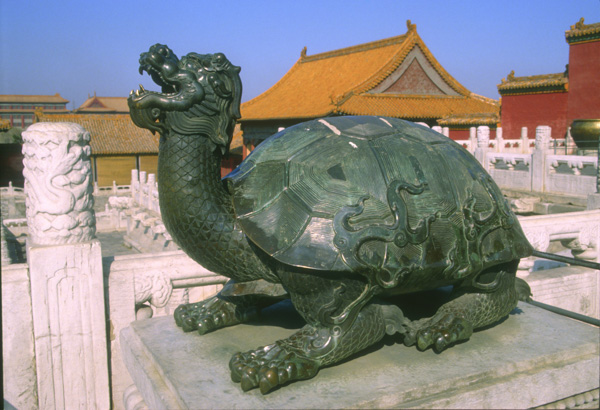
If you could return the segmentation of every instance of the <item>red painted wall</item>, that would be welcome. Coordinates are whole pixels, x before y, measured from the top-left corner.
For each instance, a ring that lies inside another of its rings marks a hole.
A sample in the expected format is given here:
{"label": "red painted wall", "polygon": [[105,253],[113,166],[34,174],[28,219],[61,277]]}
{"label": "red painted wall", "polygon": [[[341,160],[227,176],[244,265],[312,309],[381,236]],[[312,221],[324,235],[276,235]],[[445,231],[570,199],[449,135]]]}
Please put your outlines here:
{"label": "red painted wall", "polygon": [[[454,129],[450,128],[449,133],[449,135],[450,139],[455,140],[468,140],[470,137],[470,130],[468,129]],[[490,128],[490,140],[491,140],[495,139],[496,135],[496,129],[494,128]]]}
{"label": "red painted wall", "polygon": [[520,95],[506,95],[502,97],[501,116],[501,125],[503,129],[503,139],[518,139],[521,135],[521,127],[528,127],[528,136],[530,139],[535,138],[535,130],[538,125],[547,125],[551,127],[552,131],[552,138],[564,138],[567,127],[567,109],[568,97],[571,92],[567,93],[561,93],[528,94]]}
{"label": "red painted wall", "polygon": [[470,136],[470,131],[467,129],[450,129],[449,131],[449,135],[450,139],[455,140],[468,140]]}
{"label": "red painted wall", "polygon": [[571,44],[569,51],[569,93],[567,122],[569,126],[573,119],[585,119],[600,118],[600,41],[593,41],[593,42],[577,44]]}

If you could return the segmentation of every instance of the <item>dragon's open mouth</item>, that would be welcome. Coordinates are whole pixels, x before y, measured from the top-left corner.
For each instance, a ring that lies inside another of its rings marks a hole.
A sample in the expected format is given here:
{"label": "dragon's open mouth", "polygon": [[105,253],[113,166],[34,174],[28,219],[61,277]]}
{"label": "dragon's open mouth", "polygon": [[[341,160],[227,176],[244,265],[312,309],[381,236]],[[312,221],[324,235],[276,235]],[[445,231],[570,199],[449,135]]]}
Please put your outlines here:
{"label": "dragon's open mouth", "polygon": [[154,82],[161,87],[162,93],[167,94],[174,94],[179,92],[178,84],[174,83],[165,77],[161,71],[148,64],[144,65],[140,65],[139,70],[140,74],[143,75],[144,71],[148,73]]}
{"label": "dragon's open mouth", "polygon": [[136,100],[142,98],[146,94],[152,94],[168,96],[172,96],[180,93],[180,88],[179,84],[171,82],[163,75],[163,73],[152,66],[148,64],[141,64],[138,71],[142,76],[144,72],[148,73],[154,82],[161,87],[161,92],[148,91],[139,83],[139,89],[130,91],[130,98]]}

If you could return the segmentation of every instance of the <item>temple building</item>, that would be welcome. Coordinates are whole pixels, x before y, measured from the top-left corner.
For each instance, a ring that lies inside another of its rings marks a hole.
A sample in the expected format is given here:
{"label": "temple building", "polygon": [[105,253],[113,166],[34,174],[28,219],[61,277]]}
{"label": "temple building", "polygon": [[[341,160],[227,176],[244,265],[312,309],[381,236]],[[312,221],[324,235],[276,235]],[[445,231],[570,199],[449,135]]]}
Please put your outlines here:
{"label": "temple building", "polygon": [[128,114],[79,114],[47,115],[42,112],[37,112],[36,122],[67,122],[79,124],[90,133],[91,160],[92,164],[94,181],[100,186],[111,186],[114,180],[118,185],[129,185],[131,178],[131,170],[136,169],[150,173],[156,173],[158,160],[158,134],[154,135],[148,130],[137,127],[132,121]]}
{"label": "temple building", "polygon": [[[72,113],[59,115],[54,114],[49,115],[42,111],[37,111],[35,122],[69,122],[79,124],[90,133],[91,160],[92,164],[94,181],[100,186],[111,186],[114,180],[118,185],[129,185],[131,178],[131,170],[135,169],[149,173],[157,174],[158,162],[159,135],[135,125],[128,114],[97,113],[93,114]],[[242,160],[242,142],[241,133],[238,125],[231,145],[229,155],[223,159],[221,172],[222,177],[232,171]]]}
{"label": "temple building", "polygon": [[565,72],[558,73],[516,77],[513,70],[498,86],[498,90],[501,95],[501,123],[503,130],[503,139],[516,139],[520,137],[521,127],[527,127],[531,134],[538,125],[549,125],[552,129],[552,137],[560,139],[565,138],[569,126],[574,119],[587,119],[600,118],[600,23],[584,24],[584,19],[582,19],[565,32],[566,41],[569,45],[569,60]]}
{"label": "temple building", "polygon": [[63,114],[68,112],[66,106],[69,101],[61,97],[58,92],[54,95],[0,95],[0,119],[8,121],[10,126],[25,129],[34,122],[35,114],[36,109],[41,108],[45,110],[48,114],[58,113]]}
{"label": "temple building", "polygon": [[[251,148],[280,129],[315,118],[342,115],[379,115],[399,118],[425,123],[430,126],[438,125],[437,121],[450,116],[466,116],[477,114],[481,117],[471,119],[470,126],[487,125],[491,117],[494,128],[498,120],[499,106],[498,101],[472,93],[451,76],[434,57],[418,34],[415,25],[408,20],[406,34],[390,38],[314,55],[307,55],[306,48],[302,50],[300,58],[284,76],[267,91],[242,105],[242,117],[240,121],[244,137],[245,148]],[[466,128],[460,124],[457,129]]]}

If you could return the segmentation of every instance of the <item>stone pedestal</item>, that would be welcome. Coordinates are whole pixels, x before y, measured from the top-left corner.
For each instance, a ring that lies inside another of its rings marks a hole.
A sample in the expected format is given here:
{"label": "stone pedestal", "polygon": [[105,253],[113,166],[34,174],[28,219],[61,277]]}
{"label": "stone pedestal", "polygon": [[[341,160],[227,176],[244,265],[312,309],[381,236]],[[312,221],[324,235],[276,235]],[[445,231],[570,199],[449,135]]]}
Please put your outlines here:
{"label": "stone pedestal", "polygon": [[103,274],[100,241],[93,241],[64,245],[28,245],[27,253],[30,275],[39,403],[40,408],[67,408],[110,409]]}
{"label": "stone pedestal", "polygon": [[2,362],[4,409],[34,409],[38,407],[36,368],[32,319],[32,309],[30,297],[30,288],[29,273],[26,264],[6,264],[3,260],[1,273],[2,309]]}
{"label": "stone pedestal", "polygon": [[[296,314],[289,306],[281,304],[264,314],[261,324],[238,325],[201,336],[194,333],[184,333],[176,326],[171,316],[135,322],[121,332],[121,344],[125,363],[148,408],[430,408],[528,408],[542,405],[596,389],[599,384],[599,350],[598,329],[523,303],[502,323],[473,335],[470,341],[455,346],[440,354],[430,351],[420,352],[414,347],[405,347],[392,337],[388,337],[364,353],[333,367],[322,369],[315,378],[293,383],[263,396],[257,389],[244,393],[239,386],[230,380],[228,362],[232,354],[265,345],[294,332],[302,323],[295,319]],[[126,398],[132,402],[140,403],[131,392]],[[590,404],[597,407],[597,399],[589,399],[594,394],[586,394],[587,400],[596,400]]]}

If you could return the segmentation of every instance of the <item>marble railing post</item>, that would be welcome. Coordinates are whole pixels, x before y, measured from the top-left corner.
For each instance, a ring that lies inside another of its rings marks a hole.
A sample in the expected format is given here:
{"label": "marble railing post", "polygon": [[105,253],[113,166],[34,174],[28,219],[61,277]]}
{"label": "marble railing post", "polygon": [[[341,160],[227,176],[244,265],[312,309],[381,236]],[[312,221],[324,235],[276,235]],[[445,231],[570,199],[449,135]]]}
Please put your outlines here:
{"label": "marble railing post", "polygon": [[497,127],[496,130],[496,144],[495,151],[498,152],[503,152],[505,151],[502,127]]}
{"label": "marble railing post", "polygon": [[521,130],[521,138],[520,136],[521,144],[521,153],[529,153],[530,151],[528,135],[528,131],[527,127],[522,127]]}
{"label": "marble railing post", "polygon": [[148,183],[147,181],[148,191],[147,204],[145,204],[147,209],[153,209],[154,198],[153,193],[153,189],[154,191],[156,181],[155,174],[151,173],[152,174],[148,174]]}
{"label": "marble railing post", "polygon": [[80,125],[69,123],[34,123],[23,134],[24,174],[25,178],[26,210],[29,232],[27,243],[27,257],[30,275],[39,408],[73,408],[110,409],[104,288],[100,243],[95,237],[95,217],[93,209],[93,192],[89,142],[90,136]]}
{"label": "marble railing post", "polygon": [[531,166],[532,174],[532,191],[537,192],[545,192],[546,156],[550,147],[551,127],[542,125],[536,127],[535,147],[532,154]]}
{"label": "marble railing post", "polygon": [[477,129],[477,147],[474,153],[475,158],[486,168],[485,159],[486,161],[486,155],[489,150],[489,140],[490,130],[488,126],[478,126]]}
{"label": "marble railing post", "polygon": [[470,127],[469,132],[469,151],[473,154],[477,146],[477,131],[476,127]]}

